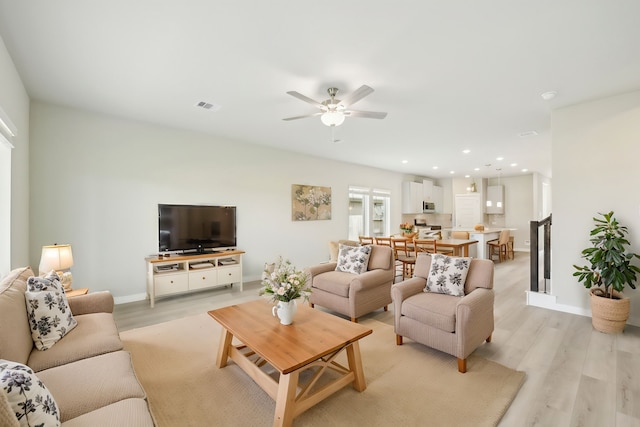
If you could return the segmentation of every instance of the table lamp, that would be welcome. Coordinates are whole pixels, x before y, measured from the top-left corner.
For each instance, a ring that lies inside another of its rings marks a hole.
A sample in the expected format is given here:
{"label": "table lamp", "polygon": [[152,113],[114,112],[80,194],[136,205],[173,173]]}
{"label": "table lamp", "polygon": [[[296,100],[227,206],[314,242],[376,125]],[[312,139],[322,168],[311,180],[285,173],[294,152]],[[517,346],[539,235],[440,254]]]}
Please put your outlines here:
{"label": "table lamp", "polygon": [[73,259],[71,245],[67,244],[61,245],[54,244],[49,246],[43,246],[39,268],[39,274],[42,275],[54,270],[57,272],[61,279],[62,284],[66,292],[72,290],[72,275],[69,269],[73,264]]}

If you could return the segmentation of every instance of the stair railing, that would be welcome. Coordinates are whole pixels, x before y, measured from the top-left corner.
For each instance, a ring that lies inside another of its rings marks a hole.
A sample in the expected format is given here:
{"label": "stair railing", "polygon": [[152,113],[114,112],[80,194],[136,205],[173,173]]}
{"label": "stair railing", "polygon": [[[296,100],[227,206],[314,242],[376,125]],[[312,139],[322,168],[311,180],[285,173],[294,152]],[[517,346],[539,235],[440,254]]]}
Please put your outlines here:
{"label": "stair railing", "polygon": [[[552,217],[550,213],[548,217],[539,221],[530,221],[530,243],[531,247],[530,258],[530,290],[534,292],[539,292],[539,261],[540,257],[539,250],[539,228],[544,226],[543,231],[543,273],[545,281],[550,279],[551,265],[551,233]],[[546,285],[544,290],[546,293]]]}

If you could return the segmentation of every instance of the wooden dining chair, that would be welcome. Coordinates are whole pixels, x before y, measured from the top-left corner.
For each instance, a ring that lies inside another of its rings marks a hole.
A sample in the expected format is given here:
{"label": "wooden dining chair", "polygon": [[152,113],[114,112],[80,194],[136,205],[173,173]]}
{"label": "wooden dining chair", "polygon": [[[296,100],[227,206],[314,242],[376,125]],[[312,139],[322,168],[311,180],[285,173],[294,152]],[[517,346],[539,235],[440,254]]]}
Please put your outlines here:
{"label": "wooden dining chair", "polygon": [[499,262],[502,262],[508,259],[508,246],[510,238],[510,230],[501,230],[498,240],[492,240],[487,242],[489,257],[489,259],[493,260],[493,255],[498,255]]}
{"label": "wooden dining chair", "polygon": [[373,245],[375,242],[374,237],[366,236],[359,236],[359,241],[361,245]]}
{"label": "wooden dining chair", "polygon": [[421,253],[427,253],[432,254],[438,252],[437,244],[437,240],[433,239],[414,239],[413,244],[416,256],[416,257]]}
{"label": "wooden dining chair", "polygon": [[375,244],[378,245],[383,246],[387,246],[392,247],[391,238],[389,237],[375,237]]}
{"label": "wooden dining chair", "polygon": [[413,275],[413,268],[415,264],[416,256],[412,242],[413,241],[406,238],[391,238],[392,247],[393,249],[395,258],[401,270],[402,276],[402,280]]}
{"label": "wooden dining chair", "polygon": [[452,231],[451,234],[451,238],[454,239],[461,239],[468,240],[470,236],[469,232],[465,231]]}

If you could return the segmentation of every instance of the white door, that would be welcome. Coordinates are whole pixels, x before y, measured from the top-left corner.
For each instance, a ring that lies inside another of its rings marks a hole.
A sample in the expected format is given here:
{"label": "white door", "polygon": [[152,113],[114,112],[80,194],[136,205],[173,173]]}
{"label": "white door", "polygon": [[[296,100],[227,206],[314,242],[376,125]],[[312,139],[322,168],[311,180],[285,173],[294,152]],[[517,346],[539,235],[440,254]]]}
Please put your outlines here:
{"label": "white door", "polygon": [[483,222],[483,215],[480,194],[464,194],[456,195],[455,202],[455,228],[473,228],[475,225]]}

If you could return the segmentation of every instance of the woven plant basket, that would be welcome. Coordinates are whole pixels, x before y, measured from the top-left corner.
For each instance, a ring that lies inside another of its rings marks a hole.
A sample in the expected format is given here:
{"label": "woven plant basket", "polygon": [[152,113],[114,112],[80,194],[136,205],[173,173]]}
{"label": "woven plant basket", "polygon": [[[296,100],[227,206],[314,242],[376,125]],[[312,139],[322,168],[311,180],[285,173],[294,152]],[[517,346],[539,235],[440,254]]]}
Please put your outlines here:
{"label": "woven plant basket", "polygon": [[608,298],[594,294],[594,288],[590,292],[590,296],[592,315],[592,326],[598,331],[605,333],[618,333],[623,331],[629,316],[630,310],[630,298],[626,297],[614,291],[614,297],[619,298]]}

